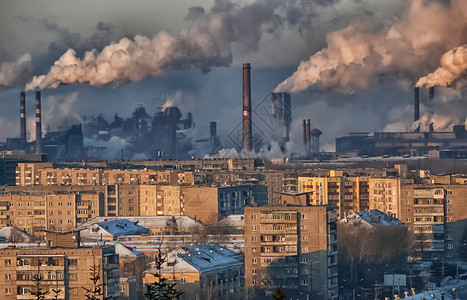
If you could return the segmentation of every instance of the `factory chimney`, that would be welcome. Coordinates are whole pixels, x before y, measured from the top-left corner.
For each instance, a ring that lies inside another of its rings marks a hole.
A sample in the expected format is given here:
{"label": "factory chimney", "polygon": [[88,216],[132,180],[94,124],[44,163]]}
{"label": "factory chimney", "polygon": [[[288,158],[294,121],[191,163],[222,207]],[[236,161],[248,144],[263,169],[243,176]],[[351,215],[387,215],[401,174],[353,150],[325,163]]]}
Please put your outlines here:
{"label": "factory chimney", "polygon": [[306,130],[307,126],[306,123],[306,119],[303,119],[303,143],[305,147],[306,150],[307,144],[307,139]]}
{"label": "factory chimney", "polygon": [[286,93],[283,93],[282,97],[283,97],[283,108],[284,130],[284,143],[288,142],[290,139],[290,134],[291,114],[291,99],[290,94]]}
{"label": "factory chimney", "polygon": [[41,148],[42,130],[41,125],[41,93],[40,91],[36,91],[36,152],[37,154],[41,154],[42,149]]}
{"label": "factory chimney", "polygon": [[211,122],[210,123],[210,138],[211,142],[215,142],[217,139],[217,123],[213,121]]}
{"label": "factory chimney", "polygon": [[25,150],[26,142],[26,99],[25,92],[21,92],[20,95],[20,136],[22,145]]}
{"label": "factory chimney", "polygon": [[243,149],[250,151],[252,150],[252,130],[251,109],[251,97],[250,74],[250,63],[244,63],[243,66]]}
{"label": "factory chimney", "polygon": [[429,88],[429,99],[430,101],[434,99],[435,93],[435,87],[433,86]]}
{"label": "factory chimney", "polygon": [[[414,90],[414,122],[419,120],[420,116],[419,105],[420,98],[419,100],[419,87],[415,87]],[[420,127],[419,125],[417,129],[415,129],[415,132],[419,132],[420,131]]]}
{"label": "factory chimney", "polygon": [[307,154],[310,153],[310,149],[311,133],[311,120],[309,119],[307,119],[306,130],[306,135],[307,141],[306,150]]}

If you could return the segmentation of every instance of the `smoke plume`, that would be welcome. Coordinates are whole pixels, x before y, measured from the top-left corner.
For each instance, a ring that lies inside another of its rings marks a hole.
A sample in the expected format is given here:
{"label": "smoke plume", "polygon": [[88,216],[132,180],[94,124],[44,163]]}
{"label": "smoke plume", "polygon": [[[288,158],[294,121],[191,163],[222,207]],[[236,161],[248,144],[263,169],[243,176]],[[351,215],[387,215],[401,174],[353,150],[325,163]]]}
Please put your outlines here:
{"label": "smoke plume", "polygon": [[[249,4],[241,5],[229,0],[217,0],[211,10],[206,13],[202,7],[192,7],[184,20],[190,24],[186,29],[177,34],[162,32],[155,35],[152,39],[138,34],[133,38],[123,38],[106,46],[101,51],[95,50],[87,51],[82,58],[78,57],[76,49],[69,49],[55,62],[47,74],[34,77],[32,81],[26,86],[26,90],[50,88],[55,88],[61,84],[78,83],[88,83],[92,85],[117,84],[124,82],[135,81],[152,76],[159,76],[173,70],[185,70],[193,67],[208,73],[213,67],[228,66],[233,62],[233,51],[242,55],[259,50],[259,41],[266,34],[278,37],[286,29],[293,29],[301,34],[309,33],[312,27],[320,23],[317,16],[324,15],[329,16],[335,1],[259,0]],[[339,15],[337,19],[348,20],[346,16]],[[338,24],[341,21],[327,20]],[[324,10],[329,7],[329,11]]]}
{"label": "smoke plume", "polygon": [[6,62],[0,65],[0,87],[10,87],[24,80],[25,76],[31,76],[32,70],[31,55],[27,53],[20,57],[20,58],[13,62]]}
{"label": "smoke plume", "polygon": [[441,61],[441,65],[436,71],[425,76],[419,79],[417,86],[433,87],[434,86],[448,86],[456,80],[465,75],[465,71],[467,70],[467,47],[466,45],[460,46],[448,51],[442,56]]}
{"label": "smoke plume", "polygon": [[402,19],[388,28],[383,28],[371,20],[355,22],[344,29],[331,33],[327,35],[327,47],[311,56],[309,60],[301,62],[294,74],[277,86],[276,91],[300,92],[315,84],[353,94],[358,88],[367,88],[374,82],[381,79],[382,74],[391,74],[393,79],[404,78],[413,81],[419,78],[421,74],[425,74],[434,69],[442,54],[448,50],[467,42],[467,37],[465,33],[467,29],[467,2],[462,0],[452,0],[450,6],[435,2],[428,3],[422,0],[412,0],[408,11]]}

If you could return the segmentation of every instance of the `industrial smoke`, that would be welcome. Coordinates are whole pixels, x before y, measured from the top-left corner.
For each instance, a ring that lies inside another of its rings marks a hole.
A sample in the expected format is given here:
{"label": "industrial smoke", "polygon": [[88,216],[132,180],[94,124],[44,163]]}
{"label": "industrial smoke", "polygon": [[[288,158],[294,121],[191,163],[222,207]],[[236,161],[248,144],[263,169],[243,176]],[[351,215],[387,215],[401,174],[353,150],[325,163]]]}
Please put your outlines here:
{"label": "industrial smoke", "polygon": [[[319,84],[324,87],[337,89],[343,92],[352,93],[361,88],[368,88],[374,80],[378,80],[380,74],[393,74],[396,79],[407,79],[414,81],[435,68],[440,56],[445,52],[467,42],[465,33],[467,29],[467,2],[463,0],[452,0],[450,5],[446,5],[436,2],[428,2],[421,0],[413,0],[408,11],[401,20],[387,29],[367,21],[355,22],[344,29],[327,34],[327,47],[311,56],[308,60],[302,61],[295,72],[288,78],[277,86],[275,91],[300,92],[315,84]],[[464,47],[460,47],[452,52],[448,52],[444,60],[447,68],[451,72],[458,74],[459,66],[452,70],[447,66],[456,65]]]}
{"label": "industrial smoke", "polygon": [[447,86],[451,85],[454,81],[464,76],[467,69],[467,45],[463,45],[450,50],[444,54],[441,58],[441,66],[432,73],[419,79],[417,86],[433,87],[437,85],[440,86]]}

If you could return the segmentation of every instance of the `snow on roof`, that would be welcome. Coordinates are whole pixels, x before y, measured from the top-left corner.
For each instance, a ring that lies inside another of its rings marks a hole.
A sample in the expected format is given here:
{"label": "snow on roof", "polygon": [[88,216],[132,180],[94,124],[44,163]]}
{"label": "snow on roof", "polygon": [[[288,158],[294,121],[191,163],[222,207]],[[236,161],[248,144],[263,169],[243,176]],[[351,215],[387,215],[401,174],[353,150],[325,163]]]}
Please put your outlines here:
{"label": "snow on roof", "polygon": [[19,229],[18,228],[9,226],[10,227],[0,227],[0,236],[5,237],[6,240],[9,240],[17,242],[23,242],[31,240],[32,236],[26,232]]}
{"label": "snow on roof", "polygon": [[86,229],[81,230],[81,237],[88,237],[95,236],[93,237],[108,236],[113,236],[115,237],[129,235],[134,235],[149,234],[150,230],[144,227],[139,225],[135,222],[132,222],[126,219],[117,219],[119,220],[114,220],[97,223],[92,224],[85,227],[79,226]]}
{"label": "snow on roof", "polygon": [[400,220],[385,213],[376,209],[368,211],[362,211],[354,213],[346,217],[339,221],[340,223],[363,224],[368,225],[374,227],[397,226],[404,225]]}
{"label": "snow on roof", "polygon": [[137,257],[143,255],[142,253],[134,249],[119,242],[114,242],[112,243],[115,247],[115,252],[120,255],[118,256],[121,257],[128,258],[133,257]]}
{"label": "snow on roof", "polygon": [[213,270],[243,265],[243,254],[240,254],[214,243],[203,243],[205,244],[200,244],[179,248],[169,253],[167,257],[167,261],[162,265],[162,272],[205,272]]}
{"label": "snow on roof", "polygon": [[229,215],[216,223],[215,225],[239,227],[244,227],[244,215]]}
{"label": "snow on roof", "polygon": [[179,229],[186,229],[202,225],[202,223],[188,216],[136,216],[132,217],[96,217],[81,225],[77,228],[85,228],[90,225],[102,222],[113,220],[119,220],[124,219],[128,220],[132,222],[138,222],[138,224],[146,228],[153,229],[159,229],[167,227],[167,222],[174,218],[176,222]]}

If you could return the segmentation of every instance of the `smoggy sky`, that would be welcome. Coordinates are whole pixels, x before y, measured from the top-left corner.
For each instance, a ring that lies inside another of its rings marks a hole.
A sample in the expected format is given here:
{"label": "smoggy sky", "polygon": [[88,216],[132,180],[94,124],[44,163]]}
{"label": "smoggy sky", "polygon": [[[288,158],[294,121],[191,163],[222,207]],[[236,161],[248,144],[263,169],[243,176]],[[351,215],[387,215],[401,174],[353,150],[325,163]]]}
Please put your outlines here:
{"label": "smoggy sky", "polygon": [[[292,139],[298,148],[301,143],[301,119],[310,117],[313,126],[322,129],[322,147],[327,150],[334,149],[334,139],[351,131],[411,130],[412,122],[412,89],[415,84],[450,86],[437,89],[436,100],[428,104],[422,88],[421,122],[426,126],[433,121],[437,130],[451,130],[452,125],[465,123],[467,107],[463,87],[467,58],[463,45],[467,43],[467,4],[462,0],[443,1],[401,0],[330,0],[186,1],[115,1],[65,1],[61,0],[21,1],[0,0],[0,99],[2,106],[0,113],[0,139],[19,136],[19,92],[26,87],[42,89],[44,128],[50,130],[82,121],[84,116],[103,114],[109,120],[116,113],[124,117],[130,116],[137,104],[143,104],[151,115],[170,98],[181,108],[182,113],[192,112],[196,126],[195,138],[206,138],[209,121],[217,121],[221,141],[228,147],[232,145],[226,137],[241,120],[241,63],[250,62],[252,66],[252,95],[254,107],[272,90],[292,92]],[[28,131],[33,129],[33,92],[27,92]]]}

